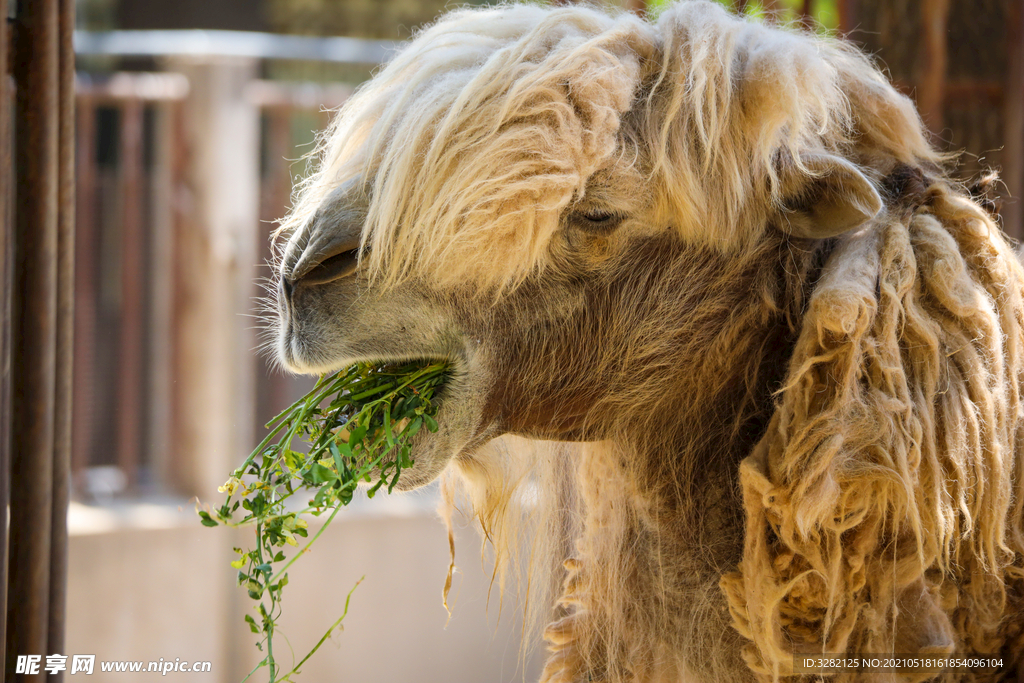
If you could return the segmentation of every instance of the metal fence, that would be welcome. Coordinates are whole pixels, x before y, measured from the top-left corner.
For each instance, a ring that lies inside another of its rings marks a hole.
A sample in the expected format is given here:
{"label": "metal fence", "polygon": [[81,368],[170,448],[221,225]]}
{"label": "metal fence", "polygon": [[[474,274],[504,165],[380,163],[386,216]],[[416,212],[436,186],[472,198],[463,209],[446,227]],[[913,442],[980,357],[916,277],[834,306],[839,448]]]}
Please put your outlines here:
{"label": "metal fence", "polygon": [[[0,646],[5,647],[6,680],[14,680],[14,652],[63,652],[67,548],[66,519],[69,493],[68,468],[70,429],[74,214],[73,140],[74,136],[73,97],[74,57],[72,46],[74,0],[26,0],[19,2],[12,22],[0,22],[0,162],[4,171],[0,177],[13,179],[0,194],[0,216],[3,220],[2,272],[5,295],[0,324],[3,377],[3,432],[0,436],[0,510],[10,515],[0,521],[0,553],[6,553],[0,571],[1,600],[7,620],[0,621]],[[8,17],[7,2],[0,2],[0,17]],[[43,674],[22,679],[43,680]]]}

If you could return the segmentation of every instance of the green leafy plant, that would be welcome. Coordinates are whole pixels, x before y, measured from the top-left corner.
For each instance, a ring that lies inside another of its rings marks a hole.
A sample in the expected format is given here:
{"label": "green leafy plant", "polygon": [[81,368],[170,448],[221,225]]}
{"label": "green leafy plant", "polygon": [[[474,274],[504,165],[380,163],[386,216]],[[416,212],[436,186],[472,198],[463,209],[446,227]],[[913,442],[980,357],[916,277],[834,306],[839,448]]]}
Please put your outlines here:
{"label": "green leafy plant", "polygon": [[[283,676],[274,655],[275,624],[281,612],[281,594],[288,581],[288,569],[320,536],[342,507],[350,503],[360,481],[370,485],[366,493],[370,498],[382,488],[392,492],[403,469],[413,465],[410,439],[423,428],[436,432],[434,394],[447,378],[448,368],[444,362],[373,365],[362,363],[319,379],[314,389],[267,424],[270,433],[220,489],[228,497],[218,509],[198,511],[202,525],[255,526],[256,544],[252,550],[234,549],[239,556],[232,564],[238,571],[238,582],[255,602],[258,619],[246,614],[245,620],[252,632],[263,637],[256,645],[266,655],[244,680],[266,665],[271,683],[289,680],[341,623],[347,613],[351,591],[346,599],[343,613],[308,654]],[[329,513],[320,529],[298,553],[287,559],[284,546],[299,546],[298,538],[308,538],[306,515],[320,516]],[[292,449],[295,441],[308,443],[308,453]]]}

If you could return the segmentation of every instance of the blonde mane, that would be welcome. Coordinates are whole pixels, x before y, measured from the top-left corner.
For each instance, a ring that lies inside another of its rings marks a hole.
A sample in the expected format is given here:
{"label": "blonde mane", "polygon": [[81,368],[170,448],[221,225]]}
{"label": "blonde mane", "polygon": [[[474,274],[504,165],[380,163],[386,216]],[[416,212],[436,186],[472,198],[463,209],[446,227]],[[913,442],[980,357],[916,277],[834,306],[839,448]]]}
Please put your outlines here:
{"label": "blonde mane", "polygon": [[512,287],[553,263],[549,247],[564,209],[583,198],[586,180],[615,155],[635,154],[659,218],[666,218],[687,239],[728,250],[755,241],[784,202],[786,185],[812,172],[801,162],[808,152],[827,151],[856,156],[871,171],[876,162],[938,165],[943,160],[927,143],[916,111],[861,53],[835,40],[740,20],[711,3],[693,2],[674,5],[652,26],[627,13],[614,16],[587,7],[544,8],[522,4],[453,12],[426,30],[344,105],[320,143],[318,169],[306,181],[280,231],[287,234],[307,222],[336,189],[357,178],[371,196],[363,233],[368,268],[382,287],[419,274],[442,286],[476,282],[482,291]]}

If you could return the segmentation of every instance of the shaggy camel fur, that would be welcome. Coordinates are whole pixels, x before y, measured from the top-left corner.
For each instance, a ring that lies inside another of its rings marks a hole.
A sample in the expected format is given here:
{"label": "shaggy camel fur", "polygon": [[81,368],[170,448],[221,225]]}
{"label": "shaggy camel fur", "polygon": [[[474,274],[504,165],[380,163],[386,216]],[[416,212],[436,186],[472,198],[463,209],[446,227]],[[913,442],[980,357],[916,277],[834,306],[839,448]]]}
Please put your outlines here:
{"label": "shaggy camel fur", "polygon": [[[654,23],[580,7],[511,6],[454,12],[421,33],[345,105],[321,145],[319,170],[306,182],[283,226],[274,335],[281,362],[299,372],[322,372],[362,359],[448,358],[456,372],[441,397],[439,433],[416,435],[416,463],[399,486],[421,486],[444,474],[449,504],[464,490],[504,568],[527,536],[527,589],[532,609],[548,622],[545,681],[733,681],[795,677],[793,653],[980,653],[1002,656],[1002,667],[954,669],[936,675],[942,681],[1015,680],[1024,664],[1024,549],[1020,388],[1024,363],[1023,270],[991,215],[943,171],[946,161],[929,146],[916,112],[867,58],[840,42],[745,21],[706,1],[668,7]],[[836,674],[835,680],[923,680],[932,673]]]}

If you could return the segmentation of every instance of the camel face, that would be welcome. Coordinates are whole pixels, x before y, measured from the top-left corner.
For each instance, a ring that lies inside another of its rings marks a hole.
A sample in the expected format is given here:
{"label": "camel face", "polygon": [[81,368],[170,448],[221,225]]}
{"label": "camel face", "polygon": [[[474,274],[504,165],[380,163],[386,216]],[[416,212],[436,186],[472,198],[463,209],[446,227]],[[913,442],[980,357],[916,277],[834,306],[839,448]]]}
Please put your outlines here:
{"label": "camel face", "polygon": [[[531,275],[513,291],[484,305],[472,287],[451,288],[421,276],[387,287],[377,286],[368,275],[365,260],[360,260],[360,240],[367,214],[367,198],[357,181],[344,184],[331,193],[308,222],[288,239],[278,273],[278,357],[289,370],[302,373],[328,372],[358,361],[393,361],[417,359],[448,359],[455,374],[439,395],[438,434],[421,431],[413,445],[417,464],[398,482],[401,488],[414,488],[436,479],[452,457],[469,456],[482,444],[503,433],[562,440],[601,438],[597,408],[615,378],[608,365],[608,354],[630,342],[605,324],[609,292],[622,288],[641,264],[653,273],[652,256],[671,260],[669,240],[663,229],[652,228],[651,208],[628,189],[638,173],[632,165],[617,168],[614,164],[594,174],[584,200],[563,212],[549,248],[558,254],[560,267]],[[649,246],[659,239],[665,241],[664,248]]]}

